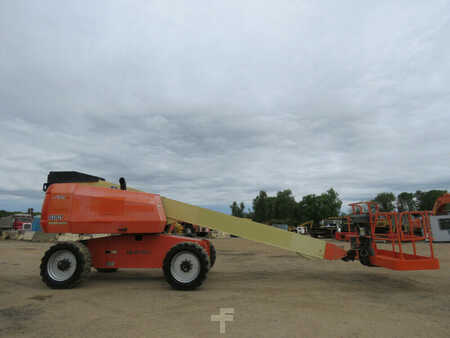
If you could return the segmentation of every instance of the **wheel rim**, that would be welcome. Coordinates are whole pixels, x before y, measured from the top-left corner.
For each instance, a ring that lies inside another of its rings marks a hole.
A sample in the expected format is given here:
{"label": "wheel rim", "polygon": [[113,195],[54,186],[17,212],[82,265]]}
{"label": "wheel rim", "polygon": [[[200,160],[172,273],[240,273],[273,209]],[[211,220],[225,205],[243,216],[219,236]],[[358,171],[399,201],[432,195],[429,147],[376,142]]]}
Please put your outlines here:
{"label": "wheel rim", "polygon": [[176,255],[172,258],[170,269],[172,275],[174,279],[181,283],[189,283],[196,279],[200,272],[200,261],[196,255],[187,251],[176,253]]}
{"label": "wheel rim", "polygon": [[53,280],[61,282],[67,280],[72,277],[77,267],[77,261],[75,255],[71,251],[67,250],[58,250],[51,255],[48,261],[47,266],[47,270],[48,274]]}

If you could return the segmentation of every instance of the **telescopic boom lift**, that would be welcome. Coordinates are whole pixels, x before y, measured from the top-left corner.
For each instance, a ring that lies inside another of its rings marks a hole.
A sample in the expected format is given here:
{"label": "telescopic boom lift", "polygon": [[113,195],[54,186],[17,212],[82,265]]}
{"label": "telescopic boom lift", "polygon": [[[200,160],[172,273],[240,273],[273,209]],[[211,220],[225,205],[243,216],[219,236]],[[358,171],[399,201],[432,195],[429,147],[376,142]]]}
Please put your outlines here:
{"label": "telescopic boom lift", "polygon": [[[42,209],[41,226],[46,233],[109,234],[109,236],[76,242],[61,242],[54,245],[45,253],[41,263],[41,278],[50,288],[72,288],[88,277],[92,266],[100,272],[113,272],[123,268],[162,268],[167,281],[174,289],[191,290],[200,286],[206,278],[208,272],[214,264],[216,256],[215,248],[209,240],[168,234],[165,230],[176,222],[185,222],[235,235],[250,240],[274,246],[291,251],[307,257],[331,260],[360,260],[363,264],[387,267],[396,270],[439,269],[439,263],[433,254],[430,232],[425,232],[425,237],[430,240],[431,257],[426,257],[410,254],[392,252],[376,249],[376,235],[368,229],[362,230],[349,251],[328,242],[279,229],[243,218],[239,218],[177,201],[158,195],[127,188],[125,180],[121,177],[119,185],[104,180],[103,178],[72,171],[54,171],[49,174],[43,189],[46,193]],[[401,230],[392,229],[391,237],[400,236]]]}

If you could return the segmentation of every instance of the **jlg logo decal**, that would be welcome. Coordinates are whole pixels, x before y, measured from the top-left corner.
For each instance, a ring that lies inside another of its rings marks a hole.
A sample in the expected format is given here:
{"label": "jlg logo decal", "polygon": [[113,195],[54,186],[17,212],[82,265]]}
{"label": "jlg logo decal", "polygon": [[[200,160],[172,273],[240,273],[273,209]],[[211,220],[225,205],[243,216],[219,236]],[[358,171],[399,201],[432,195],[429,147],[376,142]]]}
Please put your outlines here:
{"label": "jlg logo decal", "polygon": [[51,221],[59,221],[63,220],[63,215],[49,215],[48,220]]}

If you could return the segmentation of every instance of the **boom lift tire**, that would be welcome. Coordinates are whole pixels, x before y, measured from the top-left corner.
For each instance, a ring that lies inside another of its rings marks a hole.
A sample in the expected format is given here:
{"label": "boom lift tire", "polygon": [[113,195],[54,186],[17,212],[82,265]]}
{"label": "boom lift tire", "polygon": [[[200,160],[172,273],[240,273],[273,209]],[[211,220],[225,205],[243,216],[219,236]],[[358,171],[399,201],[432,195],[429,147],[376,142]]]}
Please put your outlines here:
{"label": "boom lift tire", "polygon": [[111,273],[116,272],[119,270],[116,268],[96,268],[97,272],[102,273]]}
{"label": "boom lift tire", "polygon": [[210,269],[214,266],[216,259],[216,250],[214,246],[211,241],[209,241],[210,247]]}
{"label": "boom lift tire", "polygon": [[62,242],[54,245],[47,250],[41,261],[40,270],[41,278],[46,285],[54,289],[68,289],[76,286],[88,278],[91,270],[91,257],[88,248],[83,244],[79,242]]}
{"label": "boom lift tire", "polygon": [[366,266],[373,267],[371,266],[375,266],[370,263],[370,256],[374,256],[374,252],[371,246],[371,241],[365,238],[360,238],[359,257],[360,263]]}
{"label": "boom lift tire", "polygon": [[182,242],[172,247],[167,253],[163,263],[163,271],[167,282],[176,290],[193,290],[199,287],[205,281],[210,265],[208,254],[206,252],[200,245],[192,242]]}

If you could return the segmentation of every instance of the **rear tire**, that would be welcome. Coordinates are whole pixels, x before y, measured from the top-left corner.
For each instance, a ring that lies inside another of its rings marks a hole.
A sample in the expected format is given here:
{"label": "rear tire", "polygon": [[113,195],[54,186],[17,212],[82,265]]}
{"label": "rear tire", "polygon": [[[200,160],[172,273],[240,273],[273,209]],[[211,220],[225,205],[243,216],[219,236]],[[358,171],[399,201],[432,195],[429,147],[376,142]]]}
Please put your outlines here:
{"label": "rear tire", "polygon": [[168,251],[163,263],[163,270],[166,280],[173,289],[180,290],[193,290],[199,287],[205,280],[210,266],[208,254],[206,252],[200,245],[192,242],[184,242],[177,244]]}
{"label": "rear tire", "polygon": [[81,243],[77,242],[61,242],[50,247],[45,254],[41,261],[40,270],[41,280],[49,287],[55,289],[68,289],[76,286],[88,278],[91,268],[91,258],[90,253],[87,247]]}

